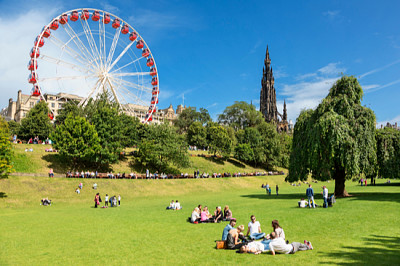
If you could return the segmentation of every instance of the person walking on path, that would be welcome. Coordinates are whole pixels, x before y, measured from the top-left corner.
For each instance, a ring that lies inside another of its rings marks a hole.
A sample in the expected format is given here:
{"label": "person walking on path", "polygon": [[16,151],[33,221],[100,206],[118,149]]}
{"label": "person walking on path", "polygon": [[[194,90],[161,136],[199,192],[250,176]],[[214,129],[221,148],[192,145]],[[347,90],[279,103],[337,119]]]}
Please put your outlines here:
{"label": "person walking on path", "polygon": [[278,195],[279,188],[277,184],[276,187],[276,195]]}
{"label": "person walking on path", "polygon": [[308,205],[310,209],[311,207],[310,199],[312,202],[312,207],[315,208],[314,193],[313,189],[311,184],[309,184],[309,186],[306,191],[306,195],[308,198]]}
{"label": "person walking on path", "polygon": [[120,206],[121,197],[122,196],[118,195],[118,206]]}
{"label": "person walking on path", "polygon": [[326,186],[321,187],[323,188],[323,192],[322,192],[324,203],[323,202],[323,207],[326,208],[328,207],[328,190]]}
{"label": "person walking on path", "polygon": [[108,207],[109,197],[107,193],[105,196],[105,200],[104,204],[106,205],[103,205]]}
{"label": "person walking on path", "polygon": [[95,202],[95,207],[96,209],[99,204],[100,204],[99,199],[100,198],[99,193],[97,193],[94,200]]}

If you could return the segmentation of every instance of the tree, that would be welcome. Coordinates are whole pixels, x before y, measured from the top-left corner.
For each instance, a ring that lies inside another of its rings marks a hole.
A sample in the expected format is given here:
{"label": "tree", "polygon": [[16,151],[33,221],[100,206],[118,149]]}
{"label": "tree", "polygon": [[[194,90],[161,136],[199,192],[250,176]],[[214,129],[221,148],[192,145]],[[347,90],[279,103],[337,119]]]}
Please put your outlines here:
{"label": "tree", "polygon": [[79,106],[77,101],[72,100],[63,104],[63,108],[59,111],[59,113],[56,118],[56,123],[59,124],[63,124],[68,115],[71,114],[74,116],[84,116],[84,112],[82,108]]}
{"label": "tree", "polygon": [[278,133],[279,138],[280,148],[280,154],[278,162],[278,165],[284,168],[289,168],[290,155],[292,147],[292,139],[293,139],[292,135],[284,132],[283,132],[279,134]]}
{"label": "tree", "polygon": [[204,125],[211,121],[212,121],[210,116],[207,110],[203,108],[200,108],[200,112],[197,112],[195,108],[191,107],[190,107],[183,110],[176,120],[174,120],[174,125],[179,129],[177,130],[181,133],[186,133],[188,130],[191,124],[197,121]]}
{"label": "tree", "polygon": [[100,140],[94,126],[91,125],[84,117],[74,116],[71,112],[64,121],[64,123],[56,127],[55,131],[51,134],[51,138],[54,142],[53,147],[59,151],[60,156],[64,158],[67,162],[71,162],[74,168],[81,166],[97,167],[101,166],[101,149]]}
{"label": "tree", "polygon": [[339,197],[348,196],[345,187],[345,180],[361,174],[370,177],[375,175],[376,155],[375,150],[376,146],[375,137],[375,115],[369,108],[361,106],[363,91],[356,78],[351,76],[344,76],[332,86],[328,95],[318,106],[315,110],[306,110],[302,111],[296,122],[294,130],[292,150],[290,161],[288,181],[306,180],[310,173],[315,180],[328,180],[333,178],[335,182],[335,195]]}
{"label": "tree", "polygon": [[215,155],[219,154],[223,157],[228,158],[230,155],[232,148],[232,141],[228,134],[226,129],[220,125],[216,126],[207,127],[207,140],[209,147],[209,153]]}
{"label": "tree", "polygon": [[100,140],[101,148],[101,165],[109,164],[117,162],[123,147],[122,143],[124,139],[122,134],[124,126],[120,118],[118,105],[109,101],[107,94],[102,94],[99,98],[94,101],[90,101],[85,108],[85,111],[87,118],[91,124],[95,126],[96,131]]}
{"label": "tree", "polygon": [[253,150],[250,145],[251,144],[243,143],[245,144],[239,143],[234,149],[235,153],[234,157],[240,161],[247,163],[250,163],[254,161],[254,154]]}
{"label": "tree", "polygon": [[132,147],[138,145],[139,139],[139,128],[141,124],[138,118],[126,115],[125,113],[121,113],[119,116],[122,125],[121,130],[122,136],[121,143],[123,147]]}
{"label": "tree", "polygon": [[53,127],[49,118],[48,115],[50,111],[45,101],[40,101],[30,110],[25,118],[21,120],[21,125],[18,134],[21,139],[27,140],[36,136],[43,140],[47,138],[53,130]]}
{"label": "tree", "polygon": [[261,113],[254,108],[256,107],[243,101],[236,101],[233,105],[226,107],[223,113],[219,115],[218,119],[218,123],[229,126],[235,129],[235,131],[249,127],[253,127],[265,120],[264,119]]}
{"label": "tree", "polygon": [[266,168],[271,169],[275,168],[273,167],[279,164],[279,159],[281,150],[281,146],[279,138],[279,135],[276,130],[276,126],[272,123],[268,123],[264,121],[257,125],[257,129],[261,135],[262,139],[263,146],[263,150],[265,157],[265,162]]}
{"label": "tree", "polygon": [[148,130],[146,135],[139,144],[138,149],[139,147],[137,158],[142,165],[148,167],[158,170],[160,172],[167,172],[171,164],[177,167],[187,167],[189,164],[189,160],[187,148],[187,144],[183,136],[179,135],[172,126],[165,124],[161,124],[159,125],[154,125],[148,126]]}
{"label": "tree", "polygon": [[9,121],[8,120],[8,125],[9,131],[11,136],[18,135],[20,128],[20,123],[17,122],[13,120]]}
{"label": "tree", "polygon": [[13,155],[12,150],[10,139],[10,135],[9,131],[8,124],[4,119],[3,117],[0,117],[0,178],[5,178],[9,176],[7,175],[13,171],[12,158]]}
{"label": "tree", "polygon": [[400,131],[389,127],[384,127],[386,128],[376,130],[377,153],[377,157],[378,173],[379,177],[384,178],[400,178]]}
{"label": "tree", "polygon": [[206,129],[198,120],[190,125],[188,129],[187,136],[188,144],[200,148],[206,148],[207,146],[207,134]]}
{"label": "tree", "polygon": [[[247,127],[246,129],[237,131],[236,137],[238,144],[235,148],[235,159],[242,160],[239,158],[249,158],[243,162],[251,163],[256,166],[259,164],[262,164],[266,162],[265,148],[265,144],[262,136],[256,128],[252,127]],[[238,153],[241,152],[248,153],[242,155]],[[251,149],[251,152],[248,150]]]}

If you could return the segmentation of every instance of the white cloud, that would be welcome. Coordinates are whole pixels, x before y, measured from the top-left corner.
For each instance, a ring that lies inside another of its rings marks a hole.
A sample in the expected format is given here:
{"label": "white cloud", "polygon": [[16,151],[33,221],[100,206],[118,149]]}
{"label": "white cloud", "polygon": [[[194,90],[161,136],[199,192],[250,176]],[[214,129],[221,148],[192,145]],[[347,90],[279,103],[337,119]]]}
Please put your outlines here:
{"label": "white cloud", "polygon": [[17,95],[17,91],[21,89],[25,93],[30,93],[31,86],[27,80],[29,73],[27,66],[29,59],[29,52],[33,46],[33,43],[36,37],[41,31],[43,26],[48,24],[54,16],[58,14],[55,9],[46,9],[45,13],[42,9],[34,9],[18,15],[0,18],[0,31],[4,37],[0,39],[0,56],[1,60],[0,69],[0,90],[2,93],[2,97],[0,103],[2,107],[8,106],[8,98],[16,99]]}
{"label": "white cloud", "polygon": [[217,104],[216,102],[206,107],[206,109],[208,109],[218,106],[218,102]]}
{"label": "white cloud", "polygon": [[323,67],[319,69],[318,68],[318,73],[319,72],[324,75],[338,75],[346,71],[346,68],[341,68],[337,66],[341,63],[329,63],[328,65]]}
{"label": "white cloud", "polygon": [[322,13],[324,14],[323,15],[327,17],[331,20],[332,20],[336,18],[339,16],[340,12],[339,10],[330,10]]}
{"label": "white cloud", "polygon": [[387,87],[389,87],[396,84],[400,83],[400,79],[393,81],[389,83],[385,84],[381,86],[378,86],[374,88],[369,88],[371,89],[366,90],[366,93],[369,93],[377,91],[383,89]]}
{"label": "white cloud", "polygon": [[[286,101],[287,110],[288,114],[288,118],[295,122],[302,109],[316,108],[323,98],[327,96],[329,90],[339,77],[338,76],[338,71],[345,71],[345,68],[338,68],[336,63],[331,63],[319,69],[314,73],[309,73],[298,76],[299,83],[291,84],[284,84],[280,92],[280,93]],[[281,114],[283,111],[283,101],[277,101],[278,110]],[[310,80],[303,81],[308,78]]]}
{"label": "white cloud", "polygon": [[400,59],[399,59],[381,67],[376,68],[365,73],[361,75],[360,75],[359,79],[361,79],[369,75],[373,74],[377,72],[379,72],[387,68],[397,64],[400,63]]}
{"label": "white cloud", "polygon": [[374,89],[380,86],[379,84],[373,84],[369,85],[362,85],[362,87],[365,93],[366,92],[369,90]]}

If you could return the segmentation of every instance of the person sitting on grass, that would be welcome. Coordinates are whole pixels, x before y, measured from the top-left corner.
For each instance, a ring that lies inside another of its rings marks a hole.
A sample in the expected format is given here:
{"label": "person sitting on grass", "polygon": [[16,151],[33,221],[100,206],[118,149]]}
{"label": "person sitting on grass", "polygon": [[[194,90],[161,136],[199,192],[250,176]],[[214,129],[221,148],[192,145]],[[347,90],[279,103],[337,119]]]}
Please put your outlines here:
{"label": "person sitting on grass", "polygon": [[261,231],[260,223],[257,221],[256,222],[256,217],[253,215],[251,215],[251,220],[248,224],[248,229],[246,235],[250,237],[250,239],[255,240],[263,238],[265,235],[266,234]]}
{"label": "person sitting on grass", "polygon": [[244,225],[241,225],[237,227],[239,228],[234,228],[229,231],[226,241],[226,245],[228,249],[239,249],[246,243],[239,241],[239,236],[244,230]]}
{"label": "person sitting on grass", "polygon": [[43,198],[41,201],[41,205],[46,206],[51,205],[51,200],[50,200],[47,198]]}
{"label": "person sitting on grass", "polygon": [[175,205],[174,210],[181,210],[182,208],[182,207],[177,199],[175,202]]}
{"label": "person sitting on grass", "polygon": [[212,217],[209,213],[208,211],[208,207],[206,205],[201,213],[201,220],[200,220],[202,223],[213,222]]}
{"label": "person sitting on grass", "polygon": [[79,188],[76,188],[75,192],[78,194],[80,194],[80,192]]}
{"label": "person sitting on grass", "polygon": [[294,254],[298,251],[312,250],[313,248],[311,244],[311,242],[304,240],[304,244],[299,242],[293,242],[290,244],[286,244],[283,238],[277,236],[275,232],[271,232],[273,233],[270,233],[271,241],[269,245],[272,256],[273,255],[277,254],[275,253],[286,254]]}
{"label": "person sitting on grass", "polygon": [[222,210],[220,206],[216,207],[216,209],[214,213],[213,220],[214,218],[214,223],[221,222],[223,219],[223,215]]}
{"label": "person sitting on grass", "polygon": [[193,211],[191,215],[191,222],[194,223],[198,223],[200,220],[200,216],[198,207],[196,207]]}
{"label": "person sitting on grass", "polygon": [[230,210],[228,205],[226,205],[224,209],[224,214],[223,221],[230,221],[232,218],[232,211]]}
{"label": "person sitting on grass", "polygon": [[114,194],[113,199],[113,207],[117,207],[117,198]]}
{"label": "person sitting on grass", "polygon": [[230,231],[230,230],[234,229],[234,227],[236,224],[236,220],[237,219],[233,218],[229,221],[231,222],[223,229],[222,238],[223,241],[227,240],[227,237]]}
{"label": "person sitting on grass", "polygon": [[271,241],[272,240],[264,240],[262,241],[255,241],[251,242],[246,245],[242,246],[239,250],[240,253],[248,253],[257,255],[263,252],[269,251],[270,250],[269,245]]}
{"label": "person sitting on grass", "polygon": [[166,207],[167,210],[174,209],[175,209],[175,204],[174,200],[172,200],[169,206]]}
{"label": "person sitting on grass", "polygon": [[54,177],[54,173],[52,168],[50,168],[49,172],[49,176],[50,178]]}
{"label": "person sitting on grass", "polygon": [[304,198],[302,198],[301,201],[298,202],[300,208],[304,208],[308,205],[307,200],[306,202]]}
{"label": "person sitting on grass", "polygon": [[273,220],[272,222],[272,226],[276,235],[279,238],[283,238],[281,239],[285,240],[285,234],[283,230],[280,226],[278,220]]}

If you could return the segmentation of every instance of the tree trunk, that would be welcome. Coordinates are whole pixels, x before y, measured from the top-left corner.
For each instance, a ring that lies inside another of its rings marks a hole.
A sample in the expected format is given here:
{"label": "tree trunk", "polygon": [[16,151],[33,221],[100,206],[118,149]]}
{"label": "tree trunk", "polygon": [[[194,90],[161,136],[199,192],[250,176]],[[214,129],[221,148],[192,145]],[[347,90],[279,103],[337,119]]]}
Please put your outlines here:
{"label": "tree trunk", "polygon": [[345,189],[345,170],[341,167],[337,168],[336,167],[335,182],[335,197],[346,197],[350,196]]}

